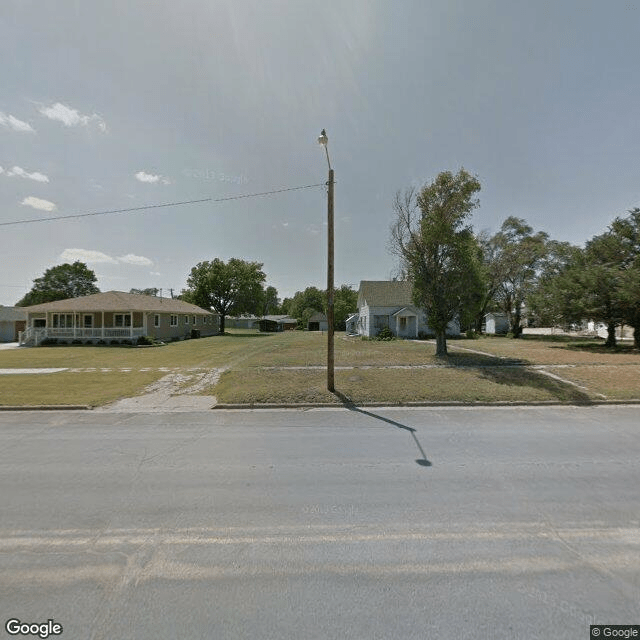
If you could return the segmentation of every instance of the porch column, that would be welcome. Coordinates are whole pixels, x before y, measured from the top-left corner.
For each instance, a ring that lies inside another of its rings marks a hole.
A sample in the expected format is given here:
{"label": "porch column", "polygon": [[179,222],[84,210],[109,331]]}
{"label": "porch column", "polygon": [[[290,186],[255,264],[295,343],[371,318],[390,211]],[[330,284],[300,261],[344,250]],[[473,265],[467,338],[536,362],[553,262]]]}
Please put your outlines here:
{"label": "porch column", "polygon": [[76,330],[76,315],[77,315],[74,310],[73,315],[73,337],[75,338],[77,337]]}
{"label": "porch column", "polygon": [[101,312],[102,317],[101,326],[102,326],[101,331],[101,336],[103,340],[104,338],[104,311]]}
{"label": "porch column", "polygon": [[133,338],[133,332],[134,316],[133,311],[130,311],[130,338]]}

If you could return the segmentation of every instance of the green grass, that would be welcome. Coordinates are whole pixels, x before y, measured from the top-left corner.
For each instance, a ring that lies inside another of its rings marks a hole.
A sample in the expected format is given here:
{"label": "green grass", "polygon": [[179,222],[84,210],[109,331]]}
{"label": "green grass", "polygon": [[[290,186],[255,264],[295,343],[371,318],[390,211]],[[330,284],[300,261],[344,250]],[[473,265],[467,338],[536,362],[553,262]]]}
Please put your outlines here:
{"label": "green grass", "polygon": [[135,395],[145,387],[159,379],[163,374],[159,372],[143,372],[133,371],[128,373],[118,372],[91,372],[79,373],[63,372],[47,374],[17,374],[0,376],[0,406],[53,405],[83,405],[98,406],[121,398]]}
{"label": "green grass", "polygon": [[[571,339],[539,336],[515,340],[504,338],[457,339],[448,341],[449,355],[446,359],[435,358],[435,345],[427,341],[365,341],[338,333],[335,342],[335,363],[337,367],[354,367],[346,370],[336,369],[336,389],[357,403],[376,402],[392,403],[419,401],[493,402],[498,401],[552,401],[582,403],[603,399],[640,399],[640,354],[632,349],[606,350],[600,340]],[[187,373],[189,369],[228,368],[218,384],[201,392],[217,396],[220,403],[278,403],[341,402],[340,398],[326,392],[326,334],[314,332],[291,332],[263,334],[250,330],[230,330],[229,335],[178,342],[157,348],[59,346],[0,351],[0,368],[55,367],[113,369],[109,372],[68,372],[53,374],[0,376],[0,404],[102,404],[120,397],[136,395],[164,374],[160,367]],[[556,380],[527,365],[566,365],[547,370],[565,380]],[[415,369],[419,365],[439,365],[435,368]],[[390,366],[415,367],[404,369],[383,368]],[[293,370],[288,367],[321,367]]]}
{"label": "green grass", "polygon": [[[509,401],[514,402],[553,401],[583,403],[591,401],[590,396],[538,373],[526,370],[474,370],[451,368],[411,369],[405,370],[359,369],[336,371],[335,376],[336,389],[355,403],[381,402],[390,403],[458,401],[463,402],[492,402]],[[340,405],[341,400],[326,390],[326,375],[323,371],[257,370],[247,375],[247,371],[231,371],[224,374],[215,389],[218,402],[231,404],[292,403],[332,402]]]}

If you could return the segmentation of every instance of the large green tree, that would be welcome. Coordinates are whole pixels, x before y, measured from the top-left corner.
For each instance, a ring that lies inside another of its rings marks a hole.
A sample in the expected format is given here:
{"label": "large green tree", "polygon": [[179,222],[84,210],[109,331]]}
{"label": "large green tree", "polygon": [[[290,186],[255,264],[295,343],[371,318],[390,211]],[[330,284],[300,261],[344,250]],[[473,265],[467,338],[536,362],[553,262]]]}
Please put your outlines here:
{"label": "large green tree", "polygon": [[41,277],[34,280],[32,288],[22,299],[17,302],[15,306],[27,306],[99,293],[99,289],[96,285],[97,279],[93,270],[89,269],[85,263],[77,261],[72,264],[66,263],[49,268]]}
{"label": "large green tree", "polygon": [[312,286],[307,288],[303,291],[296,292],[293,297],[284,300],[282,306],[283,312],[292,317],[297,319],[299,328],[305,328],[310,317],[317,312],[326,312],[326,292]]}
{"label": "large green tree", "polygon": [[429,324],[436,334],[436,356],[447,356],[446,332],[449,324],[456,319],[463,323],[476,315],[481,301],[483,287],[479,246],[467,220],[480,201],[475,197],[481,186],[476,178],[462,168],[457,174],[445,171],[417,192],[413,189],[397,195],[394,204],[395,219],[391,229],[391,249],[400,259],[413,284],[413,299],[415,304],[426,311]]}
{"label": "large green tree", "polygon": [[495,297],[498,303],[507,316],[513,338],[519,338],[522,332],[522,309],[528,297],[536,287],[538,274],[547,253],[548,234],[541,232],[534,233],[532,228],[525,220],[509,216],[503,223],[500,230],[492,239],[496,252],[494,260],[494,267],[499,275],[500,282]]}
{"label": "large green tree", "polygon": [[262,270],[263,264],[258,262],[251,262],[236,258],[230,258],[226,264],[223,260],[216,258],[212,261],[203,261],[193,267],[187,280],[187,289],[182,292],[182,298],[205,309],[212,309],[220,315],[220,332],[225,333],[225,319],[227,315],[242,313],[260,313],[260,308],[263,292],[263,287],[266,277]]}

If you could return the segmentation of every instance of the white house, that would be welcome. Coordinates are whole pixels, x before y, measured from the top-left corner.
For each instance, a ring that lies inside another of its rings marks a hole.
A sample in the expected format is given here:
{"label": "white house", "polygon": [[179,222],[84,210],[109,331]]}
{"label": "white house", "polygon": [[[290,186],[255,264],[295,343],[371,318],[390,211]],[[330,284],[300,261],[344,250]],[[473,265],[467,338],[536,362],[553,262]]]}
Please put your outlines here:
{"label": "white house", "polygon": [[[358,316],[357,331],[361,336],[375,337],[383,327],[388,327],[396,337],[417,338],[422,334],[433,335],[434,331],[429,327],[426,313],[413,305],[412,298],[413,284],[409,281],[361,281],[358,296]],[[460,331],[458,322],[454,320],[448,326],[447,335],[459,335]]]}

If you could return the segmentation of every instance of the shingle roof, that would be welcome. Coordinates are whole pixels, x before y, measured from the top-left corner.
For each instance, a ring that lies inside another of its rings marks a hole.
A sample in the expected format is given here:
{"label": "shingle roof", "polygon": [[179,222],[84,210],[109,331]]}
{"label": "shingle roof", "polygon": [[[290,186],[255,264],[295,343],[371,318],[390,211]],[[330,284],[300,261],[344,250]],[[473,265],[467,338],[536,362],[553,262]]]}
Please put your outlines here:
{"label": "shingle roof", "polygon": [[358,308],[361,308],[365,303],[369,306],[394,307],[412,305],[412,292],[413,286],[410,281],[361,281],[359,290],[358,301]]}
{"label": "shingle roof", "polygon": [[320,312],[316,312],[309,318],[309,322],[327,322],[327,317],[324,313]]}
{"label": "shingle roof", "polygon": [[26,313],[23,307],[7,307],[0,305],[0,321],[5,321],[26,320]]}
{"label": "shingle roof", "polygon": [[162,313],[204,314],[213,315],[209,312],[197,306],[181,300],[113,291],[95,294],[24,307],[25,311],[30,313],[37,312],[88,312],[111,311],[140,311]]}

